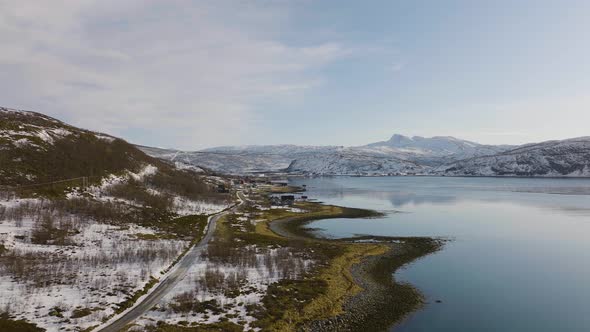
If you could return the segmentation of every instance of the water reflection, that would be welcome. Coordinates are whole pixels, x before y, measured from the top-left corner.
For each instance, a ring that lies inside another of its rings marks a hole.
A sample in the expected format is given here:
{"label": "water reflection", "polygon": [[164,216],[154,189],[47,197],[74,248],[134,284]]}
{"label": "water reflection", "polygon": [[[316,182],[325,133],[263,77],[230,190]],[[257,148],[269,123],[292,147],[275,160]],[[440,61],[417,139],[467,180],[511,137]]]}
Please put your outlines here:
{"label": "water reflection", "polygon": [[418,178],[350,178],[300,179],[294,180],[295,184],[308,184],[308,190],[307,195],[312,198],[317,198],[327,203],[336,204],[346,202],[356,207],[372,208],[383,211],[412,209],[422,205],[436,204],[451,205],[466,201],[497,202],[506,202],[533,206],[541,209],[558,210],[577,215],[590,216],[590,179],[552,179],[452,178],[416,177]]}
{"label": "water reflection", "polygon": [[399,177],[395,178],[357,178],[297,179],[298,184],[307,184],[308,196],[332,204],[385,211],[398,210],[411,213],[392,213],[381,219],[357,220],[345,219],[323,220],[312,223],[310,227],[323,229],[323,234],[335,237],[368,234],[400,236],[441,236],[455,238],[443,251],[418,261],[397,274],[396,278],[412,283],[425,293],[429,304],[394,330],[403,331],[590,331],[590,319],[587,302],[590,297],[590,266],[587,255],[590,250],[590,179],[519,179]]}

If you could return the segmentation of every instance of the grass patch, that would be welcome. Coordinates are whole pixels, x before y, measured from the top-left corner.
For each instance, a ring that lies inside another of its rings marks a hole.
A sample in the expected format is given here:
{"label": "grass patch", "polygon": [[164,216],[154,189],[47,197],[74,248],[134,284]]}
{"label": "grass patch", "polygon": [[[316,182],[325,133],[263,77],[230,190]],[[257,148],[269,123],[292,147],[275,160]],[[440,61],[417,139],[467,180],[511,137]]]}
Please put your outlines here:
{"label": "grass patch", "polygon": [[150,277],[150,279],[143,289],[139,290],[130,296],[124,301],[118,304],[117,303],[117,308],[115,308],[115,314],[119,314],[128,309],[132,307],[137,300],[142,296],[148,293],[148,292],[158,281],[159,280],[153,277]]}
{"label": "grass patch", "polygon": [[196,300],[194,294],[189,292],[187,293],[183,293],[178,295],[174,298],[174,302],[170,303],[170,308],[176,313],[188,313],[192,312],[199,313],[205,313],[209,311],[216,315],[221,314],[223,310],[215,299],[210,300],[201,302]]}
{"label": "grass patch", "polygon": [[387,247],[375,244],[363,245],[338,243],[332,244],[315,244],[314,249],[317,258],[323,259],[328,265],[315,273],[313,278],[301,280],[284,280],[278,283],[271,285],[263,300],[264,307],[252,311],[259,320],[254,324],[266,331],[292,331],[300,329],[307,322],[329,318],[342,314],[345,301],[362,290],[355,282],[350,271],[352,266],[367,256],[382,254],[387,251]]}
{"label": "grass patch", "polygon": [[40,328],[33,324],[23,320],[12,320],[7,313],[0,313],[0,331],[21,332],[42,332],[46,330],[41,328]]}
{"label": "grass patch", "polygon": [[52,308],[51,308],[48,314],[50,315],[48,316],[52,316],[60,318],[64,318],[63,313],[66,311],[60,307],[56,306]]}
{"label": "grass patch", "polygon": [[80,318],[85,317],[91,314],[95,311],[98,311],[103,309],[97,308],[77,308],[79,309],[74,309],[71,316],[69,317],[74,319],[76,318]]}
{"label": "grass patch", "polygon": [[315,298],[324,295],[328,290],[328,286],[324,279],[314,278],[313,279],[295,280],[282,280],[276,283],[271,284],[267,290],[267,295],[263,298],[262,305],[252,305],[247,308],[250,313],[258,319],[253,324],[253,326],[262,328],[263,330],[274,331],[287,330],[291,331],[295,330],[296,325],[301,321],[300,317],[306,304]]}
{"label": "grass patch", "polygon": [[315,299],[304,308],[303,315],[304,319],[318,319],[324,317],[334,316],[342,313],[342,306],[347,298],[358,293],[362,290],[355,282],[350,271],[353,264],[359,263],[364,258],[370,256],[384,254],[387,250],[386,246],[373,244],[367,245],[356,244],[354,245],[345,245],[343,249],[343,253],[331,261],[329,266],[320,273],[319,278],[326,281],[327,285],[327,291],[323,294]]}
{"label": "grass patch", "polygon": [[161,227],[164,231],[181,236],[185,236],[190,237],[194,239],[200,240],[202,236],[207,223],[208,215],[190,215],[188,216],[180,217],[176,218],[164,223]]}
{"label": "grass patch", "polygon": [[201,324],[193,326],[187,326],[175,325],[167,324],[163,322],[158,322],[156,326],[146,326],[145,329],[146,332],[243,332],[243,327],[234,323],[227,321],[204,325]]}
{"label": "grass patch", "polygon": [[273,193],[296,193],[305,191],[306,190],[302,187],[296,186],[273,186],[270,188],[270,192]]}
{"label": "grass patch", "polygon": [[[155,234],[135,234],[138,238],[147,240],[168,239],[185,239],[198,241],[202,238],[204,230],[206,226],[208,217],[207,215],[192,215],[180,217],[174,217],[170,215],[162,214],[160,218],[155,218],[152,216],[150,220],[146,218],[140,225],[157,229],[161,233]],[[159,210],[155,210],[156,213]]]}
{"label": "grass patch", "polygon": [[[354,275],[365,289],[364,293],[358,294],[358,297],[364,297],[363,306],[351,305],[355,300],[345,304],[346,312],[340,315],[338,319],[331,319],[333,323],[344,322],[347,329],[351,331],[387,331],[391,326],[422,306],[424,302],[422,294],[410,284],[397,282],[394,278],[394,272],[401,267],[419,258],[439,250],[444,245],[442,240],[418,237],[400,238],[383,238],[375,237],[376,240],[397,240],[396,244],[390,244],[388,249],[384,254],[365,258],[362,263],[353,267]],[[336,331],[342,325],[336,325]]]}

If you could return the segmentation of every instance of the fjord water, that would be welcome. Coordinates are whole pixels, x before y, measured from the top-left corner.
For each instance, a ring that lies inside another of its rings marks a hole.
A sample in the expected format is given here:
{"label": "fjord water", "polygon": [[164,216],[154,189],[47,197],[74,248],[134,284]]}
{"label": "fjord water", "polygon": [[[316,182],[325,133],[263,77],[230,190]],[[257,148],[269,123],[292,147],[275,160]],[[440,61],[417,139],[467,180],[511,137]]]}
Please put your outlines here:
{"label": "fjord water", "polygon": [[387,213],[386,217],[378,219],[334,219],[317,221],[309,225],[328,237],[344,237],[356,234],[368,234],[390,236],[432,236],[452,239],[441,251],[410,264],[395,274],[396,279],[413,284],[425,295],[428,304],[391,330],[395,331],[590,331],[590,179],[469,178],[419,177],[334,177],[291,180],[296,185],[307,184],[308,196],[330,204],[379,210]]}

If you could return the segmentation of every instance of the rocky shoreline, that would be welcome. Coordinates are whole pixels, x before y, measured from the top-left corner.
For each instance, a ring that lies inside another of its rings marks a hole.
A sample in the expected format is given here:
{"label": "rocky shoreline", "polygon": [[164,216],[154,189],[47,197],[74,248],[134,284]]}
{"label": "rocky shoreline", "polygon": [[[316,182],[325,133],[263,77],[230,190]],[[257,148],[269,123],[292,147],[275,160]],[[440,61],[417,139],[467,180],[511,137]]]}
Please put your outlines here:
{"label": "rocky shoreline", "polygon": [[[363,257],[360,262],[352,265],[351,272],[353,280],[362,290],[346,300],[343,305],[343,313],[337,316],[326,319],[312,321],[304,324],[299,330],[304,331],[324,332],[341,331],[385,331],[419,308],[424,304],[424,297],[417,289],[406,283],[398,283],[394,278],[394,273],[401,267],[429,254],[436,252],[443,246],[445,240],[423,237],[387,237],[365,236],[343,239],[324,239],[315,237],[314,232],[304,228],[313,218],[297,217],[299,218],[286,218],[273,221],[269,224],[270,229],[280,236],[294,239],[331,242],[353,245],[369,242],[387,246],[387,250],[382,254]],[[343,208],[341,216],[330,216],[340,218],[369,216],[376,216],[377,212],[367,210]]]}
{"label": "rocky shoreline", "polygon": [[442,242],[426,238],[413,238],[407,241],[403,240],[397,243],[386,243],[389,249],[385,254],[365,257],[361,262],[353,265],[351,272],[354,280],[363,290],[359,293],[349,298],[344,305],[344,314],[324,320],[311,322],[304,330],[319,332],[336,331],[381,331],[386,330],[404,318],[412,312],[419,309],[424,303],[424,298],[418,290],[409,284],[397,283],[393,277],[394,272],[404,265],[410,263],[418,258],[436,251],[441,248]]}

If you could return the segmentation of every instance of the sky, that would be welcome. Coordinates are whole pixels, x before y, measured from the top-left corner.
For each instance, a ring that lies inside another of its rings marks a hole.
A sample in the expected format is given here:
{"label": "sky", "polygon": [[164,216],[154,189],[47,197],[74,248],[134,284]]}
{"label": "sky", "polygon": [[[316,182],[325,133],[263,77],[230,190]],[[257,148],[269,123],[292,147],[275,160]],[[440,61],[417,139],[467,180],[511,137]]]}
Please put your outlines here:
{"label": "sky", "polygon": [[41,112],[74,125],[115,135],[137,144],[191,150],[224,145],[269,144],[336,145],[355,146],[388,139],[394,133],[425,136],[452,136],[488,144],[516,144],[590,135],[590,2],[583,0],[406,1],[286,0],[136,1],[92,0],[0,1],[0,106]]}

